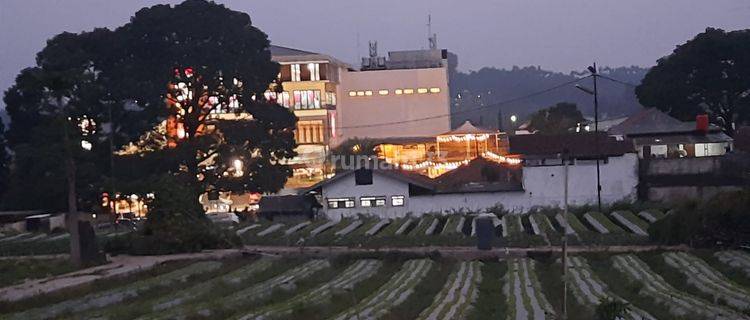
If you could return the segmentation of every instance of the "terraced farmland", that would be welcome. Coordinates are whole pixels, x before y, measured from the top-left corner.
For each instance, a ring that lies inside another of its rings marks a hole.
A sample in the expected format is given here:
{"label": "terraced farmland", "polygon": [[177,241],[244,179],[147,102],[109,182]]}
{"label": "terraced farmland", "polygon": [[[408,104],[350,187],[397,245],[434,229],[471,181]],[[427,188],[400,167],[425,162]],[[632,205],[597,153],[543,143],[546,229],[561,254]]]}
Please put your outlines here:
{"label": "terraced farmland", "polygon": [[[559,256],[536,256],[498,260],[465,261],[383,253],[365,257],[354,255],[320,258],[258,256],[210,261],[190,261],[172,262],[153,271],[144,271],[113,282],[68,289],[11,303],[0,301],[0,319],[307,319],[522,319],[557,319],[562,313]],[[602,302],[619,301],[629,306],[622,319],[747,319],[748,277],[737,283],[737,274],[723,274],[728,270],[741,270],[739,265],[724,257],[745,256],[737,250],[712,253],[670,252],[659,253],[570,255],[569,263],[569,319],[594,319],[594,311]]]}
{"label": "terraced farmland", "polygon": [[[475,242],[475,214],[457,214],[441,215],[429,214],[418,217],[408,217],[389,219],[363,216],[335,221],[322,219],[284,223],[265,221],[253,222],[237,227],[236,232],[248,245],[347,246],[365,247],[410,246],[473,246]],[[571,225],[569,241],[573,244],[615,245],[644,244],[648,242],[648,227],[650,223],[645,217],[663,216],[644,212],[639,216],[627,211],[617,211],[607,214],[593,212],[577,215],[572,213],[568,215],[568,222],[563,221],[562,214],[557,212],[522,214],[507,214],[493,218],[496,234],[493,246],[528,247],[555,245],[560,244],[565,224]]]}

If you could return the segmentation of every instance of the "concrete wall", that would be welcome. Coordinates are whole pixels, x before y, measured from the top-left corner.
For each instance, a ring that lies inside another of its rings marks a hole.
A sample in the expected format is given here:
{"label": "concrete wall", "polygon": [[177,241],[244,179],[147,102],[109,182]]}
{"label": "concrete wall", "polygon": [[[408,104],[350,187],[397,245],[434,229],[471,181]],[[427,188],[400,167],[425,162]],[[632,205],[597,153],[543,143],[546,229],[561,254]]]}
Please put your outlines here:
{"label": "concrete wall", "polygon": [[[354,137],[384,138],[388,137],[433,136],[450,130],[450,102],[447,72],[446,68],[431,68],[427,69],[410,69],[342,72],[338,92],[339,102],[337,108],[337,134],[339,143]],[[351,128],[359,126],[427,118],[443,115],[447,116],[427,120],[382,126]],[[417,93],[418,88],[440,88],[440,93]],[[371,91],[371,96],[350,96],[349,91]],[[395,89],[413,89],[415,93],[397,95]],[[387,95],[378,94],[380,90],[389,90]]]}
{"label": "concrete wall", "polygon": [[[392,218],[405,216],[409,214],[416,216],[433,212],[470,211],[481,211],[499,204],[510,211],[519,213],[527,211],[536,206],[563,206],[563,166],[523,167],[523,179],[524,191],[502,192],[437,194],[409,196],[407,183],[374,173],[372,185],[356,186],[353,174],[338,180],[323,187],[323,210],[329,218],[335,219],[361,214]],[[602,202],[609,203],[621,200],[634,200],[637,194],[636,187],[638,183],[637,167],[638,159],[637,154],[627,154],[621,157],[610,158],[609,163],[601,165]],[[569,205],[595,204],[597,200],[595,162],[580,162],[569,167]],[[355,197],[356,208],[328,209],[326,198]],[[360,196],[387,196],[386,207],[360,207]],[[390,198],[393,194],[407,196],[403,207],[392,207]]]}
{"label": "concrete wall", "polygon": [[742,190],[742,187],[736,186],[666,186],[664,187],[650,187],[648,190],[648,199],[654,201],[663,201],[667,202],[674,201],[682,201],[686,199],[701,200],[707,200],[721,192],[729,192]]}
{"label": "concrete wall", "polygon": [[[602,189],[601,195],[603,203],[609,203],[624,199],[634,200],[637,196],[638,174],[638,156],[634,152],[618,157],[610,157],[608,163],[600,162],[600,178]],[[563,166],[542,166],[538,167],[523,167],[523,185],[533,203],[548,206],[562,206],[564,193],[563,186]],[[596,204],[597,200],[596,179],[596,161],[587,161],[577,160],[574,165],[569,166],[569,194],[568,199],[570,205]]]}
{"label": "concrete wall", "polygon": [[705,173],[718,172],[721,167],[721,161],[723,157],[718,156],[716,157],[680,158],[668,159],[650,159],[645,161],[646,167],[645,175],[672,175],[695,174],[701,174]]}

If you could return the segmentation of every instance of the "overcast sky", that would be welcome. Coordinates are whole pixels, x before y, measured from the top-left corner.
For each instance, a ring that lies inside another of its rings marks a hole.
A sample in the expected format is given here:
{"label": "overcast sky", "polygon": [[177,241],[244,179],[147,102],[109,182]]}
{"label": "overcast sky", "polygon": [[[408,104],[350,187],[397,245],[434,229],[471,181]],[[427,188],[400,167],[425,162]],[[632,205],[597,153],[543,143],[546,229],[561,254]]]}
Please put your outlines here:
{"label": "overcast sky", "polygon": [[[337,0],[316,1],[308,0],[221,0],[232,9],[249,13],[255,25],[268,34],[272,43],[329,54],[351,63],[367,53],[367,41],[377,39],[381,55],[389,50],[414,49],[427,47],[427,15],[432,14],[432,31],[438,34],[438,45],[458,54],[460,70],[475,70],[485,66],[505,67],[533,65],[564,72],[579,69],[595,60],[602,66],[652,66],[656,60],[709,26],[730,30],[750,28],[750,0],[473,0],[379,0],[375,1]],[[35,55],[51,36],[64,31],[79,32],[98,27],[115,27],[124,24],[137,9],[159,3],[176,3],[180,1],[114,0],[0,0],[0,90],[5,91],[22,68],[33,65]]]}

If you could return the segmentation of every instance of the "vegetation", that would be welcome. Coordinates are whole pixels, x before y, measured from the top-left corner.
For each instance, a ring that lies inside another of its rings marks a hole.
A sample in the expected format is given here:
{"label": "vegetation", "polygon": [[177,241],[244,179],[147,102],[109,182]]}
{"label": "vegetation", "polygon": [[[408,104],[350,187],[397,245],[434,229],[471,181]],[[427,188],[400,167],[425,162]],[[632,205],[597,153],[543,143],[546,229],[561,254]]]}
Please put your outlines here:
{"label": "vegetation", "polygon": [[712,121],[722,127],[730,136],[739,125],[746,124],[750,119],[750,97],[747,93],[750,86],[750,30],[740,30],[727,32],[720,29],[708,28],[703,32],[676,48],[671,54],[658,60],[657,65],[650,69],[643,80],[642,84],[635,89],[641,105],[658,108],[683,121],[695,120],[695,115],[707,113]]}
{"label": "vegetation", "polygon": [[727,192],[718,194],[705,202],[689,201],[677,207],[673,213],[651,225],[649,231],[652,240],[666,244],[688,244],[695,247],[736,246],[750,243],[750,218],[746,211],[750,204],[750,191]]}
{"label": "vegetation", "polygon": [[530,116],[530,131],[536,131],[541,134],[562,134],[572,132],[574,131],[577,125],[582,125],[585,121],[585,120],[582,114],[574,103],[558,103],[553,106],[537,111]]}
{"label": "vegetation", "polygon": [[38,259],[30,258],[25,259],[0,260],[0,287],[8,286],[20,283],[27,279],[35,279],[58,275],[70,272],[76,269],[69,261],[61,259]]}

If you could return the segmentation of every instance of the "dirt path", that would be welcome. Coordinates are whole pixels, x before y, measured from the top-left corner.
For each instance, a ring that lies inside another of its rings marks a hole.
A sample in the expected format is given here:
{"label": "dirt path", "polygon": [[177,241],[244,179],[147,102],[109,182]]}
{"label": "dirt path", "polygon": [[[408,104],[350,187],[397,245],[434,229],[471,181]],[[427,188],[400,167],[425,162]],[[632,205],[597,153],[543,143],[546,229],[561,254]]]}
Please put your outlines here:
{"label": "dirt path", "polygon": [[28,280],[24,283],[8,287],[0,288],[0,301],[16,301],[36,295],[54,292],[60,290],[90,283],[97,280],[126,276],[140,271],[147,270],[163,262],[190,259],[215,259],[224,258],[241,254],[239,250],[232,249],[228,250],[207,251],[198,253],[155,256],[115,256],[109,258],[110,263],[48,278]]}
{"label": "dirt path", "polygon": [[[526,248],[494,248],[490,250],[479,250],[474,247],[435,247],[431,246],[417,247],[393,247],[371,248],[358,248],[338,246],[318,246],[296,247],[274,246],[255,246],[249,245],[241,249],[247,253],[259,253],[285,255],[305,254],[315,256],[325,256],[354,253],[398,252],[424,255],[438,251],[442,256],[449,256],[464,259],[518,257],[524,257],[530,252],[561,252],[561,246],[550,246]],[[568,253],[601,252],[624,253],[622,252],[638,252],[660,250],[683,251],[689,250],[688,246],[665,246],[650,245],[646,246],[568,246]]]}

